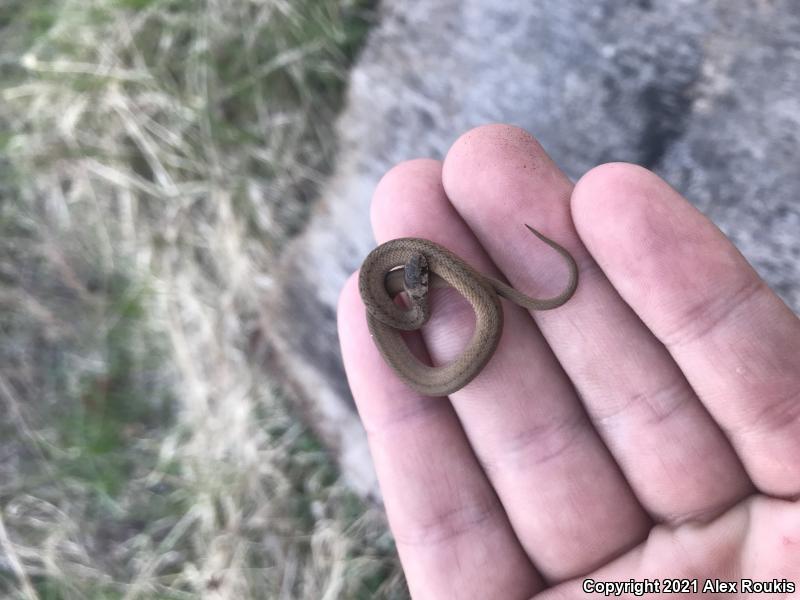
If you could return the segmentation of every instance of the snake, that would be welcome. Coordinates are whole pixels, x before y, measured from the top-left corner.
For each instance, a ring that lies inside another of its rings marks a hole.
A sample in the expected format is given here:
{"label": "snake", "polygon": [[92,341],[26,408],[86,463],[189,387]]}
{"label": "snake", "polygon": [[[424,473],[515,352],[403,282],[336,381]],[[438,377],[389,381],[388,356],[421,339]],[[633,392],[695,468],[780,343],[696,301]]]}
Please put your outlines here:
{"label": "snake", "polygon": [[[476,377],[494,354],[502,334],[503,318],[500,296],[527,310],[542,311],[560,307],[572,297],[578,285],[578,268],[572,255],[563,247],[525,223],[528,230],[562,256],[569,268],[569,280],[562,292],[552,298],[538,299],[526,295],[497,279],[481,274],[460,257],[441,245],[427,239],[408,237],[390,240],[376,247],[365,258],[359,273],[359,292],[365,307],[369,331],[382,357],[402,381],[418,393],[428,396],[447,396],[461,389]],[[461,355],[451,363],[441,366],[430,366],[417,359],[406,344],[401,332],[419,330],[431,317],[429,295],[430,289],[452,287],[467,300],[475,314],[475,327],[471,338]],[[395,297],[405,291],[405,306],[398,305]]]}

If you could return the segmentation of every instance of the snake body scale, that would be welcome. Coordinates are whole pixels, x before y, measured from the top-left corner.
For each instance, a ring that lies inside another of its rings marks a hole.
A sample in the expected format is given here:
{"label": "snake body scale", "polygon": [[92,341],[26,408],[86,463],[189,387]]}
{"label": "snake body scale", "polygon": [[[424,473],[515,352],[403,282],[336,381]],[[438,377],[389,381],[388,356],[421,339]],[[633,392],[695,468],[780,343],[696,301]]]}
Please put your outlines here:
{"label": "snake body scale", "polygon": [[[383,358],[406,384],[419,393],[430,396],[446,396],[464,387],[481,371],[494,353],[502,333],[503,315],[499,295],[528,310],[547,310],[559,307],[569,300],[577,289],[578,271],[575,261],[566,249],[526,224],[528,230],[563,256],[569,268],[569,280],[563,291],[555,297],[544,299],[533,298],[496,279],[481,274],[449,250],[429,240],[418,238],[399,238],[379,245],[364,259],[359,276],[359,290],[366,309],[369,330]],[[434,367],[421,363],[410,351],[399,332],[420,329],[430,318],[428,296],[429,288],[453,287],[469,302],[476,316],[475,330],[463,353],[450,364]],[[406,291],[409,308],[398,306],[393,300],[401,291]]]}

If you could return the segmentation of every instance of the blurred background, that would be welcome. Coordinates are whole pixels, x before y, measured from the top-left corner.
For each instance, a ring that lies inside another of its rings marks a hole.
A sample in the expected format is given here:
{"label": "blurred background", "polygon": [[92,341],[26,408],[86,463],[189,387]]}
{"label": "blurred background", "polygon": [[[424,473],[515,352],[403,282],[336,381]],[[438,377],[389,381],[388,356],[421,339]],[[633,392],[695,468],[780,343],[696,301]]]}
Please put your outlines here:
{"label": "blurred background", "polygon": [[511,122],[530,130],[573,179],[601,161],[629,160],[657,171],[715,221],[794,310],[800,310],[800,7],[792,0],[678,0],[664,4],[642,0],[559,0],[492,2],[481,0],[44,0],[1,0],[0,19],[0,598],[405,598],[407,594],[361,430],[340,364],[334,307],[340,286],[373,244],[368,218],[369,197],[380,175],[401,159],[442,156],[460,133],[488,121]]}
{"label": "blurred background", "polygon": [[303,226],[334,156],[333,121],[342,104],[349,67],[375,18],[374,3],[368,0],[2,0],[0,8],[0,446],[0,598],[319,598],[389,596],[404,590],[390,539],[382,520],[341,483],[336,465],[291,409],[278,384],[264,373],[254,348],[259,305],[282,247]]}

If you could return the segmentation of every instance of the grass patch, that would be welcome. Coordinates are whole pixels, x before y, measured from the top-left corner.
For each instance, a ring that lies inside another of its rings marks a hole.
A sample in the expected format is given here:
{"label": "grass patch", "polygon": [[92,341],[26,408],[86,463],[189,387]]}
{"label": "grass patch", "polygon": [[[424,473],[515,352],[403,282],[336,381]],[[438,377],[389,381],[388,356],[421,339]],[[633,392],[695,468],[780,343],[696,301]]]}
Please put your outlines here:
{"label": "grass patch", "polygon": [[332,124],[341,107],[346,73],[369,27],[372,2],[357,0],[237,0],[213,3],[194,0],[9,0],[0,7],[0,330],[0,432],[0,544],[0,591],[8,597],[73,598],[218,598],[406,597],[391,537],[380,514],[362,505],[342,484],[335,466],[263,372],[260,353],[253,346],[263,292],[271,285],[270,270],[288,239],[302,226],[336,150]]}

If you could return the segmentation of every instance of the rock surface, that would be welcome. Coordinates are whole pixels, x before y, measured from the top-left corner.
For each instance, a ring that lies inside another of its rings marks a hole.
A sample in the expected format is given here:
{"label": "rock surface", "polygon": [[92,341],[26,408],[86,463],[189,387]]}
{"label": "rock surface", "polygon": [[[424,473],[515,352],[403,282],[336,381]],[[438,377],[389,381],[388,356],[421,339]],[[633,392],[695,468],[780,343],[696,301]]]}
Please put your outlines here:
{"label": "rock surface", "polygon": [[339,163],[307,231],[286,250],[280,292],[271,300],[266,327],[284,383],[291,385],[317,431],[339,452],[345,474],[362,494],[378,493],[362,430],[353,409],[340,362],[334,311],[340,287],[374,244],[369,223],[369,200],[375,184],[393,164],[413,157],[442,157],[452,142],[467,129],[488,122],[510,122],[530,131],[573,179],[599,163],[615,160],[634,162],[655,170],[715,221],[795,311],[800,309],[800,6],[793,0],[679,0],[669,2],[602,0],[588,4],[577,0],[508,1],[489,3],[479,0],[407,0],[401,3],[384,2],[379,22],[351,76],[350,102],[339,123],[342,147]]}

